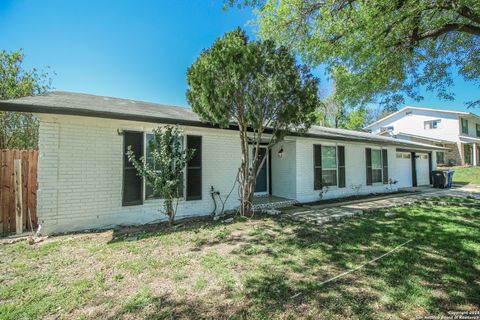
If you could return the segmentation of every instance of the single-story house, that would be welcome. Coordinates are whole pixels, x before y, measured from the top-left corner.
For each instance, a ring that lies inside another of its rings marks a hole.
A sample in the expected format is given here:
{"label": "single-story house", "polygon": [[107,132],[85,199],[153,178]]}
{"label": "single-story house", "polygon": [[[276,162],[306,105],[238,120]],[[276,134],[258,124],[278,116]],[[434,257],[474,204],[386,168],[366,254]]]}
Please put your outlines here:
{"label": "single-story house", "polygon": [[[47,94],[0,102],[0,110],[7,111],[32,112],[40,119],[39,137],[38,216],[44,234],[124,225],[145,224],[167,219],[160,209],[162,200],[153,196],[152,191],[136,173],[125,157],[126,147],[131,145],[137,156],[148,154],[146,142],[154,128],[168,124],[178,124],[185,134],[185,145],[198,151],[185,170],[184,196],[179,203],[177,218],[209,215],[215,207],[211,194],[212,190],[218,191],[223,201],[231,193],[225,204],[225,210],[237,209],[239,202],[235,182],[241,154],[238,132],[234,126],[228,129],[221,129],[201,121],[191,109],[130,100],[67,92],[53,92]],[[313,126],[305,135],[293,134],[270,150],[264,167],[257,180],[256,194],[264,205],[269,199],[304,202],[362,194],[393,192],[399,188],[430,184],[430,171],[436,168],[435,146],[354,131]]]}

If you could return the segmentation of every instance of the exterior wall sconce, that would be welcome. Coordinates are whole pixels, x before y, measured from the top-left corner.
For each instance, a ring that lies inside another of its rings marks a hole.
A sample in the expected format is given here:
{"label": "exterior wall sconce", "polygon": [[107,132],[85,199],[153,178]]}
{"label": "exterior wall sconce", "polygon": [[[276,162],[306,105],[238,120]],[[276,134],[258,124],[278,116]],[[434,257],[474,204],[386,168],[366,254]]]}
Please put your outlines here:
{"label": "exterior wall sconce", "polygon": [[281,146],[280,150],[278,152],[278,156],[279,158],[283,158],[284,152],[283,146]]}

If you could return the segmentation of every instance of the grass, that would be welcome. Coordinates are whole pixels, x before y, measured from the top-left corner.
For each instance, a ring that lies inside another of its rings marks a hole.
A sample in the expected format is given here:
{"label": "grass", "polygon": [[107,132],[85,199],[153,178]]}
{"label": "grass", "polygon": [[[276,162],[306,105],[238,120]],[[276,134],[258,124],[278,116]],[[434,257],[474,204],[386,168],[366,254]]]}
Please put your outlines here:
{"label": "grass", "polygon": [[[251,319],[290,318],[368,319],[401,318],[409,319],[429,315],[444,315],[451,310],[478,310],[480,299],[480,203],[476,200],[451,198],[450,203],[467,201],[479,205],[471,207],[418,205],[392,210],[398,214],[396,218],[384,218],[384,211],[334,224],[318,226],[294,222],[284,217],[268,218],[264,217],[228,224],[196,223],[175,231],[167,230],[140,233],[137,241],[123,241],[116,232],[108,232],[58,236],[32,246],[22,243],[0,246],[0,319],[17,319],[58,318],[62,319],[211,318]],[[409,243],[391,254],[361,269],[326,284],[322,282],[373,259],[411,239]]]}
{"label": "grass", "polygon": [[477,167],[457,167],[447,168],[455,171],[453,178],[453,184],[468,185],[470,184],[480,186],[480,166],[475,166]]}

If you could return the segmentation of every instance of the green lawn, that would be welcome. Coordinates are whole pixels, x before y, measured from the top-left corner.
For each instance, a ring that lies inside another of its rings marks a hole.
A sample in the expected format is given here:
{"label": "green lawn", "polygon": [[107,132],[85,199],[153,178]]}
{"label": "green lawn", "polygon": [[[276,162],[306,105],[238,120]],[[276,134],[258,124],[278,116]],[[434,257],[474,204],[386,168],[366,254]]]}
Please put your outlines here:
{"label": "green lawn", "polygon": [[477,167],[455,167],[449,168],[447,169],[451,169],[455,171],[453,178],[454,185],[455,184],[466,185],[470,184],[480,186],[480,166],[475,166]]}
{"label": "green lawn", "polygon": [[[125,241],[112,231],[54,237],[34,246],[23,243],[0,246],[0,319],[72,318],[76,319],[121,318],[126,319],[149,318],[243,318],[248,319],[287,318],[368,319],[401,318],[410,319],[423,315],[441,315],[451,310],[478,310],[480,297],[480,201],[468,200],[477,208],[420,205],[392,210],[398,214],[396,218],[385,218],[382,212],[327,225],[317,226],[293,222],[284,217],[266,218],[223,224],[198,223],[172,231],[142,232],[137,241]],[[390,255],[327,284],[322,282],[379,256],[410,239],[414,240]]]}

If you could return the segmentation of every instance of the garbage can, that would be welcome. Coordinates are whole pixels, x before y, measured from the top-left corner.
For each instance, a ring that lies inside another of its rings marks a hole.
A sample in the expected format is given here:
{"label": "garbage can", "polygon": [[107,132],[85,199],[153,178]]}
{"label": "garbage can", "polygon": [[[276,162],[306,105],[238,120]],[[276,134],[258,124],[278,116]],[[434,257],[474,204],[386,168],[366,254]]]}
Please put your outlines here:
{"label": "garbage can", "polygon": [[443,188],[447,187],[448,183],[448,179],[447,175],[445,171],[438,170],[436,171],[432,171],[433,185],[434,188]]}
{"label": "garbage can", "polygon": [[455,171],[453,170],[448,170],[447,173],[447,188],[451,188],[452,186],[453,180],[453,176]]}

